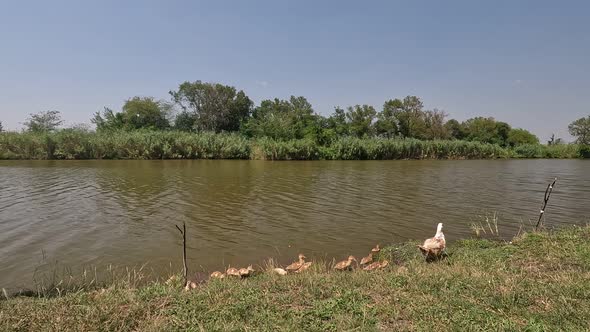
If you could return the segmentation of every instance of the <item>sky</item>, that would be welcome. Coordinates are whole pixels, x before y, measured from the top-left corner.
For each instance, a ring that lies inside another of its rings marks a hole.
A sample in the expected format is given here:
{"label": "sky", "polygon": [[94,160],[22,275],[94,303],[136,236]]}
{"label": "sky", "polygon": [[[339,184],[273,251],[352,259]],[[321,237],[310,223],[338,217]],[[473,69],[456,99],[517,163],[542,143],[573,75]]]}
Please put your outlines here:
{"label": "sky", "polygon": [[137,95],[169,100],[168,92],[183,82],[199,80],[227,84],[243,90],[257,103],[265,98],[287,98],[291,95],[305,96],[320,114],[329,115],[336,106],[370,104],[380,110],[385,100],[412,95],[421,97],[426,107],[444,110],[453,118],[463,120],[476,116],[489,116],[529,130],[545,140],[553,133],[568,140],[567,124],[590,113],[590,1],[314,1],[149,1],[60,1],[0,0],[0,120],[7,129],[17,130],[30,113],[48,110],[60,110],[67,125],[87,123],[94,113],[108,107],[119,110],[126,99]]}

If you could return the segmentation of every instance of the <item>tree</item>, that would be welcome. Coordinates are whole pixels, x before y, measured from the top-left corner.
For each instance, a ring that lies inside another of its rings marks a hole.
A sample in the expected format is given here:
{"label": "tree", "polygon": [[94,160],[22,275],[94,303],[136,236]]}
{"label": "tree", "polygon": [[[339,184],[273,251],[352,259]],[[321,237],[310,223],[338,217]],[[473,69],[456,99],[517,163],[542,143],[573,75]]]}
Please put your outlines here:
{"label": "tree", "polygon": [[377,120],[374,125],[375,133],[376,135],[381,136],[388,138],[395,137],[398,133],[398,127],[397,120],[394,113],[395,106],[391,103],[394,101],[389,101],[384,103],[382,111],[377,114]]}
{"label": "tree", "polygon": [[311,104],[303,97],[299,97],[291,96],[289,100],[281,100],[277,98],[273,100],[263,100],[259,107],[255,108],[250,119],[242,126],[242,132],[251,137],[268,137],[281,140],[300,139],[306,137],[313,139],[319,128],[318,122],[319,118],[314,112]]}
{"label": "tree", "polygon": [[506,146],[508,137],[511,130],[511,126],[508,124],[504,122],[496,122],[496,129],[497,141],[496,143],[503,146]]}
{"label": "tree", "polygon": [[508,145],[512,147],[525,144],[539,144],[539,140],[537,136],[526,130],[519,128],[511,129],[509,133],[506,141]]}
{"label": "tree", "polygon": [[445,126],[445,119],[447,115],[446,112],[436,109],[430,111],[426,111],[423,113],[424,119],[424,133],[423,138],[430,140],[439,139],[445,139],[450,138],[446,127]]}
{"label": "tree", "polygon": [[506,141],[511,128],[507,123],[501,122],[497,122],[494,118],[490,117],[486,118],[482,117],[470,118],[463,123],[466,133],[466,138],[471,141],[477,141],[487,143],[497,144],[502,146],[506,146]]}
{"label": "tree", "polygon": [[350,134],[359,138],[369,136],[372,134],[372,127],[373,121],[376,115],[376,112],[373,106],[367,105],[356,105],[347,108],[346,117],[349,129]]}
{"label": "tree", "polygon": [[569,133],[576,138],[576,143],[581,144],[590,145],[590,114],[588,117],[584,117],[574,121],[568,126]]}
{"label": "tree", "polygon": [[177,115],[175,119],[174,126],[175,130],[186,131],[191,131],[195,130],[196,117],[192,114],[186,111],[183,111]]}
{"label": "tree", "polygon": [[327,119],[327,124],[328,130],[332,132],[333,136],[340,137],[349,135],[349,128],[348,124],[346,120],[346,114],[345,110],[339,107],[336,107],[333,114]]}
{"label": "tree", "polygon": [[292,106],[292,115],[297,138],[306,138],[315,139],[319,128],[318,122],[319,116],[315,114],[311,104],[305,97],[301,96],[297,97],[291,95],[290,99],[290,103]]}
{"label": "tree", "polygon": [[397,99],[386,101],[384,105],[384,112],[390,112],[393,114],[397,121],[398,130],[401,136],[412,138],[424,138],[425,134],[424,132],[425,126],[424,119],[423,104],[419,97],[413,96],[406,96],[403,100]]}
{"label": "tree", "polygon": [[127,100],[122,107],[122,112],[116,113],[112,110],[105,107],[103,113],[97,112],[91,120],[97,127],[97,130],[116,130],[123,129],[127,130],[144,129],[150,129],[161,130],[169,127],[169,123],[167,116],[170,111],[170,105],[163,101],[157,101],[152,97],[137,97],[137,96]]}
{"label": "tree", "polygon": [[66,128],[67,130],[81,132],[90,132],[92,129],[90,124],[86,123],[74,123]]}
{"label": "tree", "polygon": [[253,103],[241,89],[238,93],[234,87],[215,83],[204,83],[200,81],[190,82],[181,83],[177,91],[170,91],[173,101],[179,105],[183,110],[194,114],[195,118],[195,125],[198,130],[221,132],[222,131],[235,131],[239,130],[241,123],[249,117]]}
{"label": "tree", "polygon": [[466,136],[466,130],[464,126],[458,121],[454,119],[450,119],[445,123],[445,127],[447,132],[450,137],[450,138],[455,139],[461,140],[465,138]]}
{"label": "tree", "polygon": [[90,122],[96,125],[97,130],[101,131],[106,130],[118,130],[124,128],[124,121],[122,113],[115,113],[111,108],[104,107],[103,112],[96,112]]}
{"label": "tree", "polygon": [[26,121],[23,123],[27,130],[33,132],[50,132],[55,130],[65,122],[61,118],[60,112],[54,110],[50,111],[41,112],[34,114],[30,114]]}
{"label": "tree", "polygon": [[550,138],[547,142],[548,145],[559,145],[564,143],[562,138],[556,138],[555,134],[552,134]]}
{"label": "tree", "polygon": [[162,101],[157,101],[152,97],[136,97],[126,100],[122,108],[122,119],[127,129],[140,129],[144,128],[161,130],[169,127],[169,123],[166,114],[169,109],[169,105]]}
{"label": "tree", "polygon": [[303,134],[301,133],[298,135],[294,126],[293,106],[288,101],[276,99],[272,100],[263,100],[258,108],[254,109],[252,116],[244,125],[242,130],[247,136],[254,137],[269,137],[274,139],[285,140],[295,139]]}
{"label": "tree", "polygon": [[0,120],[0,132],[4,131],[3,130],[2,122]]}
{"label": "tree", "polygon": [[482,142],[491,143],[495,141],[495,135],[496,137],[495,128],[495,120],[492,118],[477,117],[466,120],[463,124],[466,134],[466,138],[471,141],[478,141]]}
{"label": "tree", "polygon": [[331,130],[329,118],[327,118],[318,114],[313,114],[313,121],[307,126],[306,131],[306,137],[313,139],[317,143],[321,145],[325,145],[330,143],[336,139],[336,135],[334,131]]}

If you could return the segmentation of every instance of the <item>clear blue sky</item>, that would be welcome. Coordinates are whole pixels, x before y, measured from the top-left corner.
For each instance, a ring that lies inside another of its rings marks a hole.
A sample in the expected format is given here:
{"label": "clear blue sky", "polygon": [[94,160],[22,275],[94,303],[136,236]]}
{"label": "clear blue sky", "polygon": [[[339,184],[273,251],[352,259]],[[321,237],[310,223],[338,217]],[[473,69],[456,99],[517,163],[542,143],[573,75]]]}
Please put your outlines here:
{"label": "clear blue sky", "polygon": [[107,106],[118,110],[125,99],[137,95],[168,99],[168,92],[184,80],[214,81],[237,86],[257,102],[267,98],[303,95],[309,99],[317,112],[328,115],[336,105],[372,104],[379,110],[386,99],[414,95],[421,96],[428,108],[441,108],[460,121],[478,115],[491,116],[532,131],[544,139],[554,132],[568,139],[567,125],[573,120],[590,114],[590,3],[586,1],[305,1],[58,1],[22,1],[0,2],[0,119],[8,129],[18,129],[28,113],[52,109],[61,111],[68,124],[87,122],[93,113]]}

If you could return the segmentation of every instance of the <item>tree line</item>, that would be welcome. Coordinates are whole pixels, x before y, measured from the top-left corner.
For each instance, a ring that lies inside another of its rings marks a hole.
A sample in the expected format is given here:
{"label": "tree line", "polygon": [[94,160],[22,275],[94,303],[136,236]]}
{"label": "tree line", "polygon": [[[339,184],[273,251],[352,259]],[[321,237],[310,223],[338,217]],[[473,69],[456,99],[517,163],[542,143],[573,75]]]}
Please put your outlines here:
{"label": "tree line", "polygon": [[[105,107],[103,111],[95,113],[91,120],[98,132],[113,131],[131,131],[140,129],[159,130],[173,130],[189,132],[238,132],[249,138],[269,138],[280,141],[307,139],[324,146],[342,137],[371,138],[379,137],[390,138],[410,138],[422,140],[462,140],[496,144],[503,147],[512,147],[529,144],[539,144],[539,138],[523,128],[513,128],[506,122],[498,121],[491,117],[475,117],[461,122],[454,119],[447,119],[448,114],[438,109],[427,110],[418,96],[408,96],[385,101],[380,111],[369,105],[356,105],[343,108],[337,106],[329,117],[318,114],[304,96],[292,96],[286,100],[276,98],[261,101],[257,107],[243,91],[227,85],[198,81],[179,84],[177,89],[169,92],[170,101],[138,96],[126,100],[121,110],[117,111]],[[63,123],[59,111],[48,111],[30,115],[23,124],[29,132],[56,131]],[[578,144],[590,144],[590,116],[571,122],[568,128]],[[563,140],[552,136],[547,145],[561,144]]]}

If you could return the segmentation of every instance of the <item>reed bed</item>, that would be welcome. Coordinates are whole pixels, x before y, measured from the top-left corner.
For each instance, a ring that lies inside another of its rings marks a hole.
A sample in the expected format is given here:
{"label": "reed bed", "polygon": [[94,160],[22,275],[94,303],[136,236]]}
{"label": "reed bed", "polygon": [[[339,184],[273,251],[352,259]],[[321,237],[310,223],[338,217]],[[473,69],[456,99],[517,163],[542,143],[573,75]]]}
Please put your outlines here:
{"label": "reed bed", "polygon": [[151,131],[145,130],[133,131],[95,132],[73,129],[65,129],[50,133],[14,132],[0,132],[0,159],[181,159],[250,159],[273,160],[383,160],[406,159],[485,159],[508,158],[571,158],[590,157],[590,147],[572,144],[548,146],[542,145],[523,145],[512,148],[504,148],[497,145],[470,141],[450,140],[423,141],[414,139],[399,139],[342,137],[326,145],[321,145],[312,140],[294,140],[284,141],[265,138],[249,139],[237,133],[192,133],[176,131]]}
{"label": "reed bed", "polygon": [[576,144],[545,145],[534,145],[529,144],[525,145],[521,145],[514,148],[510,151],[510,157],[515,158],[589,158],[590,156],[586,156],[584,153],[584,147]]}
{"label": "reed bed", "polygon": [[504,158],[508,156],[508,152],[499,146],[485,143],[462,141],[446,141],[442,140],[424,141],[413,139],[387,139],[375,138],[369,139],[347,138],[342,138],[333,143],[327,150],[327,154],[325,159],[342,160],[381,160],[404,159],[485,159]]}
{"label": "reed bed", "polygon": [[250,145],[247,139],[237,134],[191,133],[172,131],[141,131],[97,133],[77,130],[63,130],[53,133],[0,133],[0,158],[5,159],[248,159],[250,155]]}

